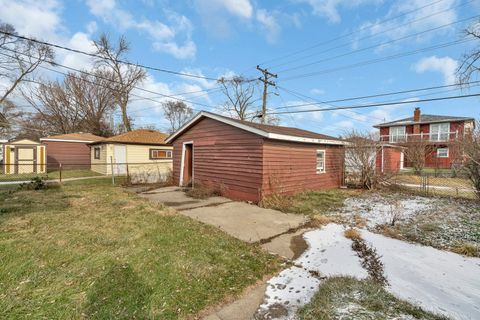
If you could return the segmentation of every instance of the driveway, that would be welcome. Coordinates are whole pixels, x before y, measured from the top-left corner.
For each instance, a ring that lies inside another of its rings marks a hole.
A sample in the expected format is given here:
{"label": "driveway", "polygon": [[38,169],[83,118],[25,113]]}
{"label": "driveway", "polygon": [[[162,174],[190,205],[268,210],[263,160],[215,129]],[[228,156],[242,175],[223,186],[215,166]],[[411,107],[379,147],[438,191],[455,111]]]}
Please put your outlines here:
{"label": "driveway", "polygon": [[179,213],[207,224],[212,225],[239,239],[249,243],[264,242],[270,239],[299,227],[306,223],[307,219],[301,215],[283,213],[279,211],[263,208],[242,202],[235,201],[222,197],[211,197],[207,199],[194,199],[186,196],[184,192],[177,187],[166,187],[138,194],[143,197],[177,209]]}

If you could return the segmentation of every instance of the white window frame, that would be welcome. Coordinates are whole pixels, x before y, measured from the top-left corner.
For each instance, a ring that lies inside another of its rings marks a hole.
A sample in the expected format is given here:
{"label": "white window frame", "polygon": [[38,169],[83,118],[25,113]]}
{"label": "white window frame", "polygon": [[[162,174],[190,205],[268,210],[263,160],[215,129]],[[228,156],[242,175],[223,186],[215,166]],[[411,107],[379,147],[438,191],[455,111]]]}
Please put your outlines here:
{"label": "white window frame", "polygon": [[[316,150],[316,173],[318,174],[322,174],[326,172],[326,150],[324,149],[320,149]],[[323,167],[319,167],[318,158],[319,153],[323,153]]]}
{"label": "white window frame", "polygon": [[[443,123],[436,123],[430,124],[430,141],[445,141],[449,140],[450,130],[450,124],[449,122],[445,122]],[[443,125],[444,126],[448,127],[447,128],[446,132],[441,130]],[[446,134],[446,138],[444,139],[442,138],[442,134]],[[435,127],[439,128],[434,132],[433,128],[435,128]]]}
{"label": "white window frame", "polygon": [[[443,147],[445,148],[438,148],[437,151],[437,158],[449,158],[449,148],[447,147]],[[444,151],[445,149],[446,151],[446,156],[441,156],[440,154],[440,150]]]}
{"label": "white window frame", "polygon": [[[406,137],[406,126],[393,126],[389,128],[389,141],[392,143],[402,141],[404,141]],[[399,129],[402,129],[403,133],[399,134]],[[393,134],[393,131],[395,131],[395,134]]]}
{"label": "white window frame", "polygon": [[[159,148],[150,148],[149,151],[149,159],[152,160],[167,160],[172,159],[173,155],[173,153],[171,149]],[[166,157],[153,157],[153,153],[157,151],[165,151]]]}

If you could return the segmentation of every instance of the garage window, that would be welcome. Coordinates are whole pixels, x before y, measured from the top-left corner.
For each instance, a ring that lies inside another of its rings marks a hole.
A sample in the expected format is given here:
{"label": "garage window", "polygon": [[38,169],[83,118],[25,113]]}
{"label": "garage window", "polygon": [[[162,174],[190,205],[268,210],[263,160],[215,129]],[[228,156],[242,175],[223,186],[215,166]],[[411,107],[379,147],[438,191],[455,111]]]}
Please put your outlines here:
{"label": "garage window", "polygon": [[438,148],[437,151],[437,158],[448,158],[449,156],[449,149],[447,148]]}
{"label": "garage window", "polygon": [[150,158],[151,160],[160,159],[171,159],[172,157],[172,151],[167,149],[150,149]]}
{"label": "garage window", "polygon": [[316,157],[316,172],[317,174],[324,173],[325,171],[325,150],[317,150]]}
{"label": "garage window", "polygon": [[100,147],[95,147],[94,150],[94,159],[98,159],[96,160],[100,159]]}

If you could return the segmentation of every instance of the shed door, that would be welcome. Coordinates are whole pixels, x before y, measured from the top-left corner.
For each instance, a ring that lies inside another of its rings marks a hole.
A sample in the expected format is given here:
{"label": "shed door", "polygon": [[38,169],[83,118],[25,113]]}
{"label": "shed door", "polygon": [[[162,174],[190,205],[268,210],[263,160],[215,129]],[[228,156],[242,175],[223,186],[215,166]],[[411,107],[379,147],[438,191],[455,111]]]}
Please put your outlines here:
{"label": "shed door", "polygon": [[117,175],[122,175],[126,174],[126,165],[127,161],[126,156],[126,146],[124,145],[114,145],[114,174]]}
{"label": "shed door", "polygon": [[187,187],[192,186],[193,182],[193,145],[194,144],[190,143],[188,144],[184,144],[183,149],[184,147],[183,154],[182,165],[183,165],[182,169],[181,186],[183,186]]}
{"label": "shed door", "polygon": [[36,172],[36,165],[35,167],[36,159],[36,148],[34,147],[22,148],[24,147],[16,147],[16,155],[17,173],[21,174],[24,173],[31,173]]}

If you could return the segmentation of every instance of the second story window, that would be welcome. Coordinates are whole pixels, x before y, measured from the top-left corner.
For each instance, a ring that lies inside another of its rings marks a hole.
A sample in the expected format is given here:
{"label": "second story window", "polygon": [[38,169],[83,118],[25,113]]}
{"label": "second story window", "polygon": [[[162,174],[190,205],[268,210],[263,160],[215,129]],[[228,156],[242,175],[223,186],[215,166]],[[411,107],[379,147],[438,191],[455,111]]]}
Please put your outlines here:
{"label": "second story window", "polygon": [[430,127],[430,140],[433,141],[444,141],[449,140],[450,123],[438,123],[436,124],[431,124]]}
{"label": "second story window", "polygon": [[405,141],[405,126],[398,126],[394,127],[390,127],[390,142],[396,142]]}

